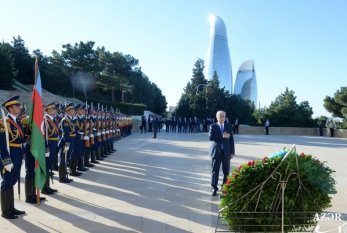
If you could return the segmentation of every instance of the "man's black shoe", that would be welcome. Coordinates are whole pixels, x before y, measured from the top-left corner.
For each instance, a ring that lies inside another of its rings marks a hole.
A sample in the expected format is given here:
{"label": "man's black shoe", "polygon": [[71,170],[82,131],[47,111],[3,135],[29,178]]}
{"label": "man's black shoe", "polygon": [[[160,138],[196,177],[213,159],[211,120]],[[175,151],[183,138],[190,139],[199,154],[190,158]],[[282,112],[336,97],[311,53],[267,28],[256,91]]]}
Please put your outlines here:
{"label": "man's black shoe", "polygon": [[85,164],[85,167],[89,167],[90,168],[96,166],[90,163],[89,164]]}
{"label": "man's black shoe", "polygon": [[55,193],[47,188],[45,190],[44,188],[41,192],[42,194],[51,195]]}
{"label": "man's black shoe", "polygon": [[82,173],[75,171],[77,172],[72,172],[68,175],[73,176],[77,177],[82,175]]}
{"label": "man's black shoe", "polygon": [[96,161],[91,161],[91,163],[95,164],[99,164],[101,162],[99,162],[95,160]]}
{"label": "man's black shoe", "polygon": [[25,211],[21,211],[14,208],[13,210],[12,208],[12,213],[15,215],[21,215],[25,214]]}
{"label": "man's black shoe", "polygon": [[[34,196],[33,196],[29,198],[26,199],[26,202],[32,204],[37,204],[37,199],[36,195]],[[47,200],[46,199],[45,197],[40,197],[40,202],[43,201]]]}
{"label": "man's black shoe", "polygon": [[212,196],[217,196],[217,191],[219,190],[215,189],[212,191]]}
{"label": "man's black shoe", "polygon": [[48,187],[48,191],[49,190],[54,193],[57,192],[57,189],[55,189]]}
{"label": "man's black shoe", "polygon": [[70,183],[74,180],[66,178],[65,178],[61,179],[59,179],[59,182],[62,183]]}
{"label": "man's black shoe", "polygon": [[88,171],[89,169],[83,167],[81,168],[76,169],[79,171]]}
{"label": "man's black shoe", "polygon": [[17,219],[18,217],[11,212],[6,212],[8,213],[2,213],[2,217],[6,218],[7,219]]}

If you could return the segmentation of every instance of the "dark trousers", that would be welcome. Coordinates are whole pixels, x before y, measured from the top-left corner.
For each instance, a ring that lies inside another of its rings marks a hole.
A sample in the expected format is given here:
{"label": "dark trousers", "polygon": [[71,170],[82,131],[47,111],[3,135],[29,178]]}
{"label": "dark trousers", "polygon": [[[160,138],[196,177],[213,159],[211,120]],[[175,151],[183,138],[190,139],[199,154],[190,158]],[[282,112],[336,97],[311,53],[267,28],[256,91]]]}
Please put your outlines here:
{"label": "dark trousers", "polygon": [[223,184],[225,183],[230,172],[230,159],[226,159],[224,155],[224,151],[222,149],[219,154],[220,155],[215,156],[215,158],[212,158],[212,169],[211,186],[215,189],[217,189],[219,176],[220,165],[222,164],[223,178]]}
{"label": "dark trousers", "polygon": [[234,127],[234,134],[239,134],[239,127],[240,126],[236,125]]}
{"label": "dark trousers", "polygon": [[269,127],[267,126],[265,126],[266,135],[270,134],[269,133]]}
{"label": "dark trousers", "polygon": [[330,128],[330,136],[333,137],[334,137],[334,128]]}
{"label": "dark trousers", "polygon": [[154,136],[152,137],[156,138],[157,137],[157,133],[158,129],[159,128],[153,127],[153,130]]}
{"label": "dark trousers", "polygon": [[46,169],[47,175],[51,169],[52,171],[54,160],[54,159],[57,155],[58,146],[57,141],[50,141],[48,142],[49,150],[50,154],[49,157],[46,157]]}
{"label": "dark trousers", "polygon": [[18,148],[12,148],[11,146],[10,151],[10,157],[14,166],[11,172],[5,171],[3,174],[3,167],[1,163],[0,168],[0,170],[2,178],[3,179],[1,183],[1,191],[3,191],[11,189],[16,183],[19,179],[20,177],[20,173],[22,162],[22,149]]}

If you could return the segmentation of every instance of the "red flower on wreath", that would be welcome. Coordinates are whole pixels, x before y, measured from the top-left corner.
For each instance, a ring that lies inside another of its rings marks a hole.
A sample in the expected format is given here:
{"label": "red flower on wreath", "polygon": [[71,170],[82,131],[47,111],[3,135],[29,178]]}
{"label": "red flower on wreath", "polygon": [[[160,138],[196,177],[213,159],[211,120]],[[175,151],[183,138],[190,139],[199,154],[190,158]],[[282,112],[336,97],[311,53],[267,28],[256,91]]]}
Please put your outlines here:
{"label": "red flower on wreath", "polygon": [[249,161],[248,164],[248,166],[254,166],[255,162],[254,159],[253,161]]}

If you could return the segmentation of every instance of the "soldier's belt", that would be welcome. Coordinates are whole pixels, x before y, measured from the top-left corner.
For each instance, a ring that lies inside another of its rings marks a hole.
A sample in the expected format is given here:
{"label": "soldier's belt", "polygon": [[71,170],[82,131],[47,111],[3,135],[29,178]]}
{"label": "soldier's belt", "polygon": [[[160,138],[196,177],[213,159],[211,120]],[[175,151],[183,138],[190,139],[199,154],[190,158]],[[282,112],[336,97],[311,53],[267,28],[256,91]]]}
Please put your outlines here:
{"label": "soldier's belt", "polygon": [[70,137],[75,137],[77,135],[75,134],[69,134]]}
{"label": "soldier's belt", "polygon": [[57,141],[59,139],[57,138],[48,138],[49,141]]}
{"label": "soldier's belt", "polygon": [[10,147],[18,148],[22,148],[22,145],[24,144],[13,143],[9,143]]}

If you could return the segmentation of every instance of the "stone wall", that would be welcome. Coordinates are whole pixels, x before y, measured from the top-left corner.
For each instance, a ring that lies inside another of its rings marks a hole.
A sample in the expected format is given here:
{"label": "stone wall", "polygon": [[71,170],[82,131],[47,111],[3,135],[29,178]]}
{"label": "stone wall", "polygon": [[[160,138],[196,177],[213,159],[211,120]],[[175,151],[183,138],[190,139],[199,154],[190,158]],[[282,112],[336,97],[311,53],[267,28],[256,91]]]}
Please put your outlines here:
{"label": "stone wall", "polygon": [[[319,136],[319,129],[317,128],[309,128],[289,127],[270,127],[269,130],[269,134],[274,135],[295,135],[314,136]],[[239,133],[242,134],[252,134],[256,135],[265,134],[265,127],[249,126],[240,125],[239,129]],[[347,138],[347,130],[345,129],[336,129],[335,132],[335,137],[343,138]],[[323,130],[323,136],[330,136],[330,134],[329,129],[325,128]]]}

